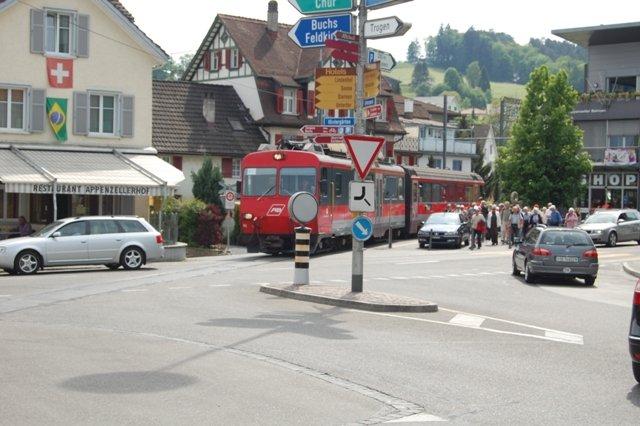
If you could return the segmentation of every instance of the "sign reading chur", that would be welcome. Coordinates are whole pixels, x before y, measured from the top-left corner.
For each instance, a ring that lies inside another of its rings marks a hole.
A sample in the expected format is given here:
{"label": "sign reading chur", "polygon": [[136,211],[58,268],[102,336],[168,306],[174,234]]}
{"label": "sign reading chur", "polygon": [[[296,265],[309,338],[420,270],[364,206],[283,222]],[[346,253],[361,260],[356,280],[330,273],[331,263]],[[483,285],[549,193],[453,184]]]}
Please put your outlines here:
{"label": "sign reading chur", "polygon": [[408,2],[413,0],[364,0],[366,8],[371,9],[377,9],[392,6],[398,4]]}
{"label": "sign reading chur", "polygon": [[359,135],[344,136],[350,156],[361,179],[365,179],[385,142],[384,138]]}
{"label": "sign reading chur", "polygon": [[368,21],[365,24],[365,38],[370,39],[391,37],[404,35],[411,28],[411,24],[405,23],[395,16]]}
{"label": "sign reading chur", "polygon": [[289,0],[289,3],[293,5],[301,14],[316,14],[349,11],[353,10],[354,8],[353,0]]}

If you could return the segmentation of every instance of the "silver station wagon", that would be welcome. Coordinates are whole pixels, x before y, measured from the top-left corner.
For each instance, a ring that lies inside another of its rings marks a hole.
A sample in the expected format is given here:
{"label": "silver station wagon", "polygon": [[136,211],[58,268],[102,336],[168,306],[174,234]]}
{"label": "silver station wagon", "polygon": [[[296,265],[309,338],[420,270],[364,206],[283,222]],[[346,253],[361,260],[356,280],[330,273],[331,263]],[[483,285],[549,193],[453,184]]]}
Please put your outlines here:
{"label": "silver station wagon", "polygon": [[0,241],[0,268],[11,274],[33,274],[45,267],[59,266],[103,264],[113,270],[122,267],[129,270],[138,269],[144,264],[164,257],[164,242],[161,234],[142,218],[123,216],[82,217],[69,218],[53,222],[38,232],[30,236]]}

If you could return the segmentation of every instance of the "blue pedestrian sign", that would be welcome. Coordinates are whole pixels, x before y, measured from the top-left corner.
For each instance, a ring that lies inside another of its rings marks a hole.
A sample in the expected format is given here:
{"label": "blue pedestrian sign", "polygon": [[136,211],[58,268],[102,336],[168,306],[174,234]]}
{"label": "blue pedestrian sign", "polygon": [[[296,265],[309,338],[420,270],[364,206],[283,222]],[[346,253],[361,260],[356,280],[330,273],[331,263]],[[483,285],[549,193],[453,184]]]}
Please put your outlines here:
{"label": "blue pedestrian sign", "polygon": [[336,39],[335,34],[337,32],[351,33],[353,28],[353,16],[350,14],[343,14],[339,15],[329,15],[301,18],[290,31],[289,36],[296,44],[302,48],[324,47],[327,39]]}
{"label": "blue pedestrian sign", "polygon": [[359,241],[366,241],[372,237],[373,231],[373,223],[368,217],[364,216],[358,216],[352,221],[352,225],[351,230],[353,238]]}
{"label": "blue pedestrian sign", "polygon": [[355,126],[355,118],[353,117],[344,117],[340,118],[328,117],[324,117],[323,120],[323,125],[326,126],[344,126],[351,127]]}

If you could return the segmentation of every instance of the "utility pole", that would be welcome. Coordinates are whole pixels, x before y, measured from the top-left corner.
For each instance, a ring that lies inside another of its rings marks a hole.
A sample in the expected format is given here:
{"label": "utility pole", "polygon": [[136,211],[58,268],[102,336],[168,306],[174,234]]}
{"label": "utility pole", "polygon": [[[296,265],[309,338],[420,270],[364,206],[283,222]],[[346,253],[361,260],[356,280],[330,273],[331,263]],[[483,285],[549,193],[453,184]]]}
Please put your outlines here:
{"label": "utility pole", "polygon": [[448,117],[448,98],[446,94],[444,96],[444,103],[443,101],[444,108],[443,131],[443,153],[442,170],[446,169],[447,147],[447,139]]}
{"label": "utility pole", "polygon": [[[366,130],[366,122],[364,118],[364,107],[363,103],[364,97],[364,82],[365,68],[368,61],[368,56],[367,41],[365,37],[365,25],[367,18],[367,10],[365,0],[360,0],[358,11],[359,58],[356,68],[356,102],[355,119],[356,117],[355,130],[355,134],[365,134]],[[364,242],[352,238],[352,280],[351,285],[353,293],[361,293],[363,290],[363,256]],[[362,181],[356,172],[354,173],[356,181]],[[357,215],[362,215],[362,212]]]}

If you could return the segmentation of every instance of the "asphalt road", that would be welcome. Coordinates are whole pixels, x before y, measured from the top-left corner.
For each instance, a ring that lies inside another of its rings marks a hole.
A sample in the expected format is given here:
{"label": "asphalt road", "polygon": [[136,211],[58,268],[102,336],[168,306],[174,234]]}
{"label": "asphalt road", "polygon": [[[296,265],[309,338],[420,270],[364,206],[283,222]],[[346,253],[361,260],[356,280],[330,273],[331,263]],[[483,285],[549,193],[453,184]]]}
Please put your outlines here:
{"label": "asphalt road", "polygon": [[[529,285],[510,275],[510,251],[503,246],[479,250],[418,250],[416,241],[400,241],[390,250],[384,245],[369,247],[365,254],[365,289],[437,301],[441,310],[432,314],[391,314],[360,312],[278,298],[257,292],[260,284],[289,282],[293,275],[291,258],[249,255],[190,260],[184,263],[154,264],[138,272],[109,271],[105,268],[56,269],[25,278],[0,274],[0,424],[141,423],[176,424],[341,424],[446,420],[460,423],[637,424],[640,414],[640,389],[632,377],[626,338],[634,280],[622,271],[621,262],[640,260],[637,244],[600,249],[601,271],[595,287],[586,287],[579,281],[554,281]],[[349,287],[351,253],[345,252],[312,258],[312,282]]]}

